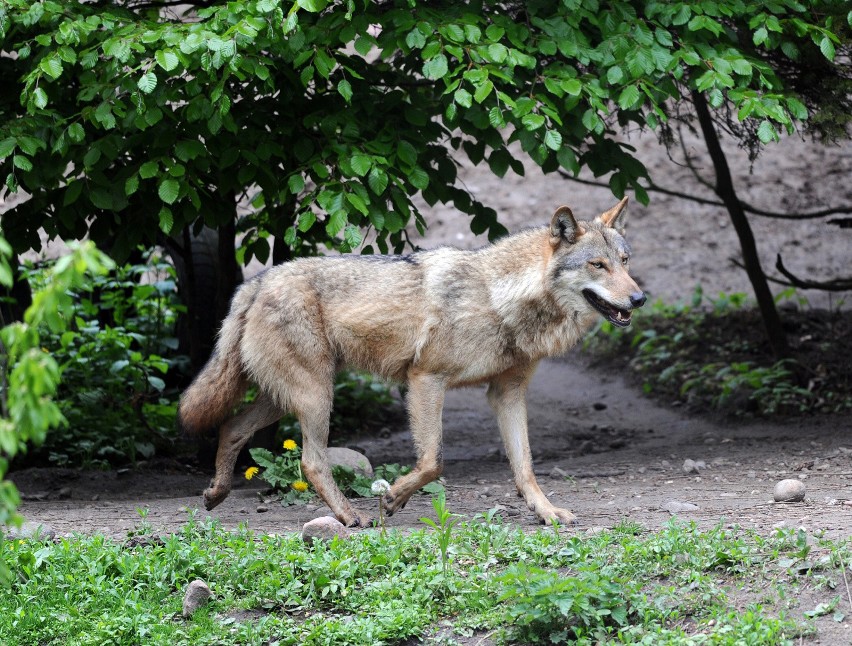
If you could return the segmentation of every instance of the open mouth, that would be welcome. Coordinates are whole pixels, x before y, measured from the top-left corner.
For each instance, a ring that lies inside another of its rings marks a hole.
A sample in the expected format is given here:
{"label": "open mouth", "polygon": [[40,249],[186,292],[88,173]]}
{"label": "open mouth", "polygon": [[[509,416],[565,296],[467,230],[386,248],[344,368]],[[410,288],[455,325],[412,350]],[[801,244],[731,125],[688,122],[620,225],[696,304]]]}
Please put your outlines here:
{"label": "open mouth", "polygon": [[621,327],[625,327],[630,326],[632,311],[618,308],[597,296],[592,290],[587,289],[582,292],[587,301],[612,324]]}

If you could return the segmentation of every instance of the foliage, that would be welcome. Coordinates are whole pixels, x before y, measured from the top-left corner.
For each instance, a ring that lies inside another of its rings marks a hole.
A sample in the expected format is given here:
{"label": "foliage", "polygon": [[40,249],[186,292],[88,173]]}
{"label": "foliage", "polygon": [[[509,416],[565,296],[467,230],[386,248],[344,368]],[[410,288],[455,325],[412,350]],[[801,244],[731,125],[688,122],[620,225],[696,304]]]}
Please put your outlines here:
{"label": "foliage", "polygon": [[[699,285],[690,303],[667,304],[657,301],[636,315],[630,328],[620,329],[605,322],[585,340],[585,348],[610,359],[626,362],[641,379],[646,393],[681,401],[697,408],[726,411],[738,415],[770,416],[780,414],[798,414],[817,411],[840,412],[852,408],[852,383],[842,373],[843,365],[834,365],[827,355],[835,353],[832,344],[818,350],[813,357],[801,357],[807,364],[789,360],[775,361],[750,331],[758,327],[757,316],[744,294],[721,294],[715,299],[707,297]],[[823,373],[803,385],[801,381],[802,371],[816,371]],[[798,319],[789,311],[787,317],[791,324]],[[807,323],[808,318],[803,314],[800,318]]]}
{"label": "foliage", "polygon": [[[508,641],[519,634],[515,625],[533,617],[542,620],[519,627],[532,639],[544,640],[566,627],[559,606],[577,608],[573,625],[588,637],[584,643],[677,644],[792,644],[816,625],[833,617],[817,617],[836,595],[832,589],[812,589],[818,575],[834,572],[850,558],[849,545],[809,536],[811,569],[801,569],[801,537],[797,530],[779,529],[767,535],[719,526],[706,531],[673,521],[656,532],[605,531],[587,537],[561,536],[548,529],[526,532],[491,513],[456,526],[452,544],[461,556],[444,571],[435,531],[362,531],[343,541],[306,546],[298,533],[252,533],[244,527],[229,533],[211,521],[190,520],[182,531],[169,536],[135,535],[127,542],[99,536],[75,536],[56,542],[17,539],[4,547],[3,558],[17,575],[9,589],[0,589],[0,639],[3,643],[156,644],[257,644],[275,641],[284,644],[377,644],[429,639],[438,624],[445,639]],[[215,592],[212,601],[187,620],[179,620],[185,585],[202,576]],[[807,589],[813,605],[797,606],[799,596]],[[537,594],[546,586],[554,587],[554,596]]]}
{"label": "foliage", "polygon": [[[472,216],[471,230],[494,237],[504,232],[493,211],[456,183],[458,156],[487,165],[497,175],[524,170],[508,146],[513,143],[547,172],[561,168],[575,174],[585,165],[597,176],[609,174],[610,187],[620,197],[629,187],[643,203],[648,200],[641,181],[647,173],[629,145],[614,138],[615,130],[631,126],[661,128],[693,91],[705,93],[711,107],[741,123],[740,138],[768,144],[819,108],[824,95],[812,91],[842,76],[848,7],[840,0],[803,4],[795,0],[692,3],[622,0],[601,7],[597,0],[480,3],[395,0],[357,4],[353,2],[257,0],[190,4],[183,15],[154,3],[64,3],[53,0],[5,0],[0,11],[1,48],[12,55],[0,58],[0,79],[6,89],[0,104],[0,170],[9,190],[25,189],[32,196],[4,216],[5,231],[17,252],[39,244],[38,229],[69,240],[88,235],[121,258],[141,242],[150,243],[200,219],[214,227],[236,219],[236,200],[246,196],[241,258],[267,260],[270,233],[298,252],[321,242],[343,250],[398,250],[406,243],[406,225],[426,226],[412,198],[420,193],[428,204],[447,203]],[[368,230],[375,232],[375,242],[362,247]],[[833,105],[834,120],[844,113]]]}
{"label": "foliage", "polygon": [[[281,503],[287,505],[311,500],[315,494],[302,474],[301,465],[301,448],[292,440],[286,440],[284,444],[285,453],[277,455],[266,449],[260,448],[250,448],[250,455],[260,468],[259,476],[281,494]],[[258,467],[250,467],[246,472],[246,478],[251,480],[258,472]]]}
{"label": "foliage", "polygon": [[[60,377],[60,367],[54,357],[42,347],[42,330],[59,335],[68,325],[68,314],[72,301],[71,292],[85,283],[88,273],[105,273],[113,263],[95,248],[91,242],[72,246],[71,252],[53,266],[43,287],[34,294],[31,306],[25,312],[23,322],[12,323],[0,329],[0,528],[21,522],[15,511],[20,497],[13,484],[3,481],[10,459],[26,451],[28,443],[36,445],[43,442],[48,430],[66,423],[59,406],[54,400]],[[12,252],[5,240],[0,238],[0,282],[9,287],[12,274],[7,261]],[[10,573],[4,560],[0,560],[0,581],[7,581]],[[0,551],[4,550],[2,530],[0,531]]]}
{"label": "foliage", "polygon": [[460,520],[459,515],[451,513],[448,508],[446,502],[446,492],[442,489],[438,495],[432,497],[432,502],[436,515],[436,520],[424,517],[419,520],[424,523],[430,526],[434,531],[440,550],[443,569],[445,575],[449,566],[449,549],[453,536],[453,529]]}
{"label": "foliage", "polygon": [[[107,275],[96,276],[76,286],[65,311],[70,326],[62,332],[44,334],[44,344],[59,365],[62,377],[57,392],[57,402],[68,423],[49,435],[42,451],[57,465],[103,466],[136,461],[137,457],[151,458],[157,446],[164,447],[174,441],[174,420],[178,390],[165,382],[169,372],[180,367],[186,358],[173,355],[178,343],[173,335],[178,313],[183,308],[177,301],[173,268],[154,254],[141,263],[117,267]],[[29,281],[36,290],[49,280],[52,263],[47,263],[28,272]]]}
{"label": "foliage", "polygon": [[581,640],[606,641],[606,636],[627,625],[629,601],[636,593],[636,584],[604,579],[594,571],[563,573],[520,565],[509,569],[501,580],[505,587],[501,600],[511,600],[508,609],[509,618],[515,623],[518,638],[525,643],[537,643],[541,641],[557,644]]}
{"label": "foliage", "polygon": [[[246,478],[251,479],[256,476],[261,478],[280,494],[282,504],[288,505],[311,500],[316,494],[308,481],[303,476],[301,466],[301,448],[292,440],[285,440],[283,447],[285,452],[277,454],[263,448],[251,448],[249,453],[258,466],[247,468]],[[343,465],[335,465],[332,469],[333,479],[345,496],[371,497],[377,495],[373,490],[374,481],[383,480],[392,483],[399,477],[410,472],[410,467],[393,464],[386,464],[375,467],[373,476],[368,476]],[[443,490],[443,486],[434,481],[420,489],[425,493],[437,493]]]}

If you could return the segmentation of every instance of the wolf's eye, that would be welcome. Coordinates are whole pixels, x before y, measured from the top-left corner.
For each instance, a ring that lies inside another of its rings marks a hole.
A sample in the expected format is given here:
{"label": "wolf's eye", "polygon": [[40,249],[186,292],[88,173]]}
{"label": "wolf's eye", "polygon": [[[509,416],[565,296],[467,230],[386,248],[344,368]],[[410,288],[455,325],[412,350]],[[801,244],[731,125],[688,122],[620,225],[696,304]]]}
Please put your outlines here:
{"label": "wolf's eye", "polygon": [[604,263],[600,261],[591,261],[590,264],[596,269],[603,269],[604,267]]}
{"label": "wolf's eye", "polygon": [[621,258],[622,265],[627,265],[629,261],[629,257],[625,256]]}

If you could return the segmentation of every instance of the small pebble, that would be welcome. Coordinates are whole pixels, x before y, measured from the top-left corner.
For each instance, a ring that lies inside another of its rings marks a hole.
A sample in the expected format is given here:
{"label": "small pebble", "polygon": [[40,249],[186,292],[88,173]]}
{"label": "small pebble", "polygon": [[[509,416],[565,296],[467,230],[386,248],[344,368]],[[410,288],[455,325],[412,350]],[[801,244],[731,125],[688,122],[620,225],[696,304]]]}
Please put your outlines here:
{"label": "small pebble", "polygon": [[775,486],[773,496],[775,502],[800,502],[804,500],[806,491],[804,485],[800,480],[792,479],[787,479],[779,481]]}
{"label": "small pebble", "polygon": [[264,513],[268,511],[268,507],[264,505],[258,505],[256,509],[257,514],[258,513]]}

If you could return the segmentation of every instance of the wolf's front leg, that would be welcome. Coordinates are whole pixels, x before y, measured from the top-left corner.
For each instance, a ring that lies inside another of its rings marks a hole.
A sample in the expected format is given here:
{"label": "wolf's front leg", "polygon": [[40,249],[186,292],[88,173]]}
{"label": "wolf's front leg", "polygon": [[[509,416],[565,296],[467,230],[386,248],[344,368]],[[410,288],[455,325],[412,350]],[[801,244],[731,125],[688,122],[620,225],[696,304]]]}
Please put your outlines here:
{"label": "wolf's front leg", "polygon": [[528,437],[527,425],[526,392],[528,383],[535,369],[535,364],[522,371],[515,371],[502,375],[491,382],[488,391],[488,399],[496,414],[500,431],[513,472],[517,489],[530,509],[545,523],[556,521],[563,524],[572,524],[576,522],[575,515],[568,510],[556,507],[550,503],[541,490],[534,475]]}
{"label": "wolf's front leg", "polygon": [[409,388],[407,398],[411,430],[418,457],[416,465],[412,472],[398,479],[382,501],[389,516],[397,510],[403,508],[413,493],[439,476],[442,470],[442,413],[446,383],[444,378],[432,374],[412,373],[408,378]]}

